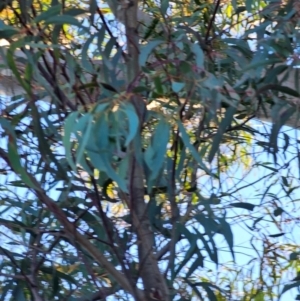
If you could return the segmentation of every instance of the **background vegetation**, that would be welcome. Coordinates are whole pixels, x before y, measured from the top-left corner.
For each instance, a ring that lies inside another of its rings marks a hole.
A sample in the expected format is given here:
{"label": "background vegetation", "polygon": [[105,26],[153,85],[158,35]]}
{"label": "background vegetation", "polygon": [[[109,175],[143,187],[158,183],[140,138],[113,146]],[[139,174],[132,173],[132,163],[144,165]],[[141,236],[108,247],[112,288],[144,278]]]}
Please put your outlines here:
{"label": "background vegetation", "polygon": [[[126,1],[103,3],[96,1],[55,0],[11,1],[1,1],[0,39],[7,44],[1,48],[1,76],[11,97],[3,97],[1,112],[0,172],[1,234],[0,300],[66,300],[70,301],[97,300],[278,300],[288,295],[290,290],[299,287],[299,252],[298,223],[299,153],[297,132],[285,132],[284,123],[296,128],[298,124],[299,81],[298,60],[300,7],[298,1],[167,1]],[[273,126],[267,127],[255,118],[271,120]],[[295,84],[286,86],[287,78]]]}

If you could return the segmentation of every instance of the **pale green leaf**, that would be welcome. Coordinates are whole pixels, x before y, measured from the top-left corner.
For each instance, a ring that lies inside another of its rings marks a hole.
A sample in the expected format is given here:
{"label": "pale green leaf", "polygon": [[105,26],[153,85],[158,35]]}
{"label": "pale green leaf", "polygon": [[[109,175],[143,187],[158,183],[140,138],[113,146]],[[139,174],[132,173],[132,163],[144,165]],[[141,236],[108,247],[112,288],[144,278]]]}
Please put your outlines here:
{"label": "pale green leaf", "polygon": [[20,156],[19,156],[16,144],[10,139],[11,140],[8,144],[8,157],[11,165],[13,169],[20,177],[25,184],[29,187],[34,189],[39,190],[39,188],[34,184],[24,167],[21,165]]}
{"label": "pale green leaf", "polygon": [[69,15],[61,15],[57,16],[53,16],[49,18],[46,20],[45,21],[46,24],[61,25],[67,24],[70,25],[76,26],[82,29],[87,32],[89,32],[89,29],[86,27],[74,17],[73,17]]}
{"label": "pale green leaf", "polygon": [[163,16],[165,16],[169,7],[169,0],[162,0],[161,3],[161,11]]}
{"label": "pale green leaf", "polygon": [[66,156],[66,158],[68,162],[74,171],[76,170],[76,165],[74,164],[74,160],[73,160],[71,148],[72,142],[71,134],[73,133],[74,126],[79,115],[79,113],[77,112],[72,112],[67,118],[65,122],[64,129],[63,143],[65,148]]}
{"label": "pale green leaf", "polygon": [[43,12],[37,16],[34,20],[34,23],[38,23],[42,21],[45,21],[50,18],[56,16],[60,14],[62,7],[60,3],[59,5],[55,5],[50,7],[47,11]]}
{"label": "pale green leaf", "polygon": [[146,163],[151,171],[148,181],[150,181],[148,185],[150,189],[150,184],[152,180],[156,179],[161,169],[164,162],[166,151],[167,144],[169,140],[169,136],[170,128],[169,124],[163,119],[161,119],[155,130],[155,131],[152,137],[151,145],[147,149],[144,154],[144,158]]}
{"label": "pale green leaf", "polygon": [[136,113],[135,109],[133,105],[129,103],[124,104],[122,107],[127,117],[129,126],[129,132],[126,138],[125,145],[126,146],[128,146],[132,140],[133,140],[137,133],[139,128],[139,119]]}
{"label": "pale green leaf", "polygon": [[190,151],[195,160],[196,160],[201,168],[209,174],[211,174],[210,170],[207,168],[199,154],[196,150],[194,146],[191,144],[190,139],[184,128],[183,124],[179,121],[177,122],[181,135],[181,137],[185,145]]}
{"label": "pale green leaf", "polygon": [[80,162],[81,162],[90,136],[91,134],[93,123],[93,116],[90,114],[86,114],[86,115],[79,119],[77,125],[81,127],[80,129],[78,128],[75,129],[81,131],[81,139],[79,143],[78,149],[76,151],[76,165]]}
{"label": "pale green leaf", "polygon": [[191,48],[195,55],[196,59],[196,64],[198,68],[203,68],[204,66],[204,55],[203,51],[200,46],[199,44],[195,43],[193,43],[191,47]]}
{"label": "pale green leaf", "polygon": [[185,85],[185,83],[179,82],[172,82],[172,90],[176,93],[180,92],[183,88]]}
{"label": "pale green leaf", "polygon": [[153,50],[154,48],[163,43],[163,40],[154,40],[149,42],[145,45],[141,46],[139,59],[139,63],[141,67],[145,66],[148,58],[150,54]]}
{"label": "pale green leaf", "polygon": [[217,132],[213,140],[211,148],[209,153],[208,160],[211,163],[215,155],[219,149],[220,143],[221,145],[223,135],[228,127],[229,127],[233,119],[233,117],[237,109],[235,108],[237,107],[230,106],[226,111],[225,115],[220,124]]}
{"label": "pale green leaf", "polygon": [[230,224],[228,223],[224,217],[220,218],[218,220],[220,224],[220,232],[223,234],[226,241],[230,249],[233,259],[235,259],[235,256],[233,248],[234,244],[233,234],[231,228]]}

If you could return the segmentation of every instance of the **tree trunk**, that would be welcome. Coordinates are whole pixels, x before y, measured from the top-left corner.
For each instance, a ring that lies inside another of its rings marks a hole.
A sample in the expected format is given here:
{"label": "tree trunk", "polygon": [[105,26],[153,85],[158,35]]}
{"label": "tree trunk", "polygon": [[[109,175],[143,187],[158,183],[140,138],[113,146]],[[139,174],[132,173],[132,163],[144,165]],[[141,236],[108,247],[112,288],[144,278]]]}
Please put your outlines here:
{"label": "tree trunk", "polygon": [[[145,201],[144,188],[144,174],[142,160],[137,156],[138,152],[134,149],[138,148],[141,149],[140,140],[138,136],[136,140],[130,145],[130,154],[129,187],[129,206],[131,213],[133,222],[133,226],[138,238],[139,272],[142,279],[146,296],[148,300],[158,299],[167,301],[169,296],[168,290],[165,279],[159,269],[158,263],[154,255],[154,236],[149,218]],[[130,90],[130,83],[139,75],[139,47],[138,24],[137,16],[138,0],[134,0],[124,11],[124,23],[126,32],[127,44],[127,76],[126,80],[129,100],[135,108],[139,117],[140,125],[140,133],[137,135],[141,135],[142,127],[144,120],[145,103],[142,98],[137,95],[132,95]]]}

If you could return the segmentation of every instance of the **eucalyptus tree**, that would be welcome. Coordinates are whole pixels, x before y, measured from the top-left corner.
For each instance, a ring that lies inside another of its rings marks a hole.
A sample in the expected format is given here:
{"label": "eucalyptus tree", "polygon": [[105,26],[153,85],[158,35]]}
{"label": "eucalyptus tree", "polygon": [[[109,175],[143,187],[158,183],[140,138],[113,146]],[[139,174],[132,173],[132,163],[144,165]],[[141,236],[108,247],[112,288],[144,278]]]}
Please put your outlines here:
{"label": "eucalyptus tree", "polygon": [[[1,119],[2,135],[0,154],[2,159],[1,180],[1,219],[2,231],[1,293],[3,300],[139,300],[240,300],[242,293],[244,300],[278,300],[280,294],[300,284],[296,281],[285,285],[279,274],[290,268],[298,269],[298,251],[294,242],[278,247],[276,239],[283,236],[286,221],[298,223],[291,210],[286,219],[285,212],[271,190],[273,179],[281,179],[284,193],[295,204],[296,180],[283,173],[290,168],[287,163],[280,166],[278,157],[292,144],[286,133],[283,148],[277,141],[284,123],[297,127],[298,76],[297,61],[299,6],[291,1],[285,3],[245,1],[193,3],[168,1],[139,3],[135,0],[112,3],[100,7],[97,1],[78,1],[2,1],[0,36],[3,40],[1,69],[2,91],[11,98],[3,98]],[[242,187],[235,185],[228,190],[223,183],[224,175],[239,162],[249,171],[260,165],[270,170],[268,186],[260,197],[273,200],[259,206],[266,215],[257,217],[251,213],[257,205],[236,200]],[[263,251],[256,249],[259,259],[251,258],[247,265],[254,269],[253,261],[259,264],[259,272],[253,274],[236,263],[237,252],[233,232],[236,223],[251,216],[253,238],[263,245]],[[250,124],[254,117],[273,119],[272,131],[257,142],[263,152],[270,154],[277,164],[276,168],[264,162],[254,162],[249,149],[258,131]],[[269,235],[260,222],[273,222],[281,232]],[[233,216],[232,207],[248,210],[251,215]],[[222,257],[224,247],[231,257],[225,263]],[[231,273],[227,276],[220,270],[220,266]],[[289,251],[291,262],[284,259]],[[280,223],[275,217],[283,217]]]}

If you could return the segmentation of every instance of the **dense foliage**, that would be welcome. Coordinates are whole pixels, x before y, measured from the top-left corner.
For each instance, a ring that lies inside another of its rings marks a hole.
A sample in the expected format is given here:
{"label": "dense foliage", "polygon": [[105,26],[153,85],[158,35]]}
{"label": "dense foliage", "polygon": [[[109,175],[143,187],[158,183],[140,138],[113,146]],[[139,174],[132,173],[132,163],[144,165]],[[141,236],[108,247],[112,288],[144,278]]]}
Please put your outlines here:
{"label": "dense foliage", "polygon": [[[299,87],[298,56],[300,7],[297,1],[168,1],[123,1],[103,4],[96,1],[54,0],[0,1],[0,36],[2,40],[0,74],[7,96],[1,99],[0,182],[0,300],[64,300],[73,301],[96,300],[278,300],[282,297],[295,298],[300,282],[296,275],[299,269],[298,208],[299,171],[300,161],[297,138]],[[272,121],[272,126],[262,123],[263,118]],[[111,9],[118,17],[123,23],[117,21]],[[286,123],[294,129],[282,127]]]}

